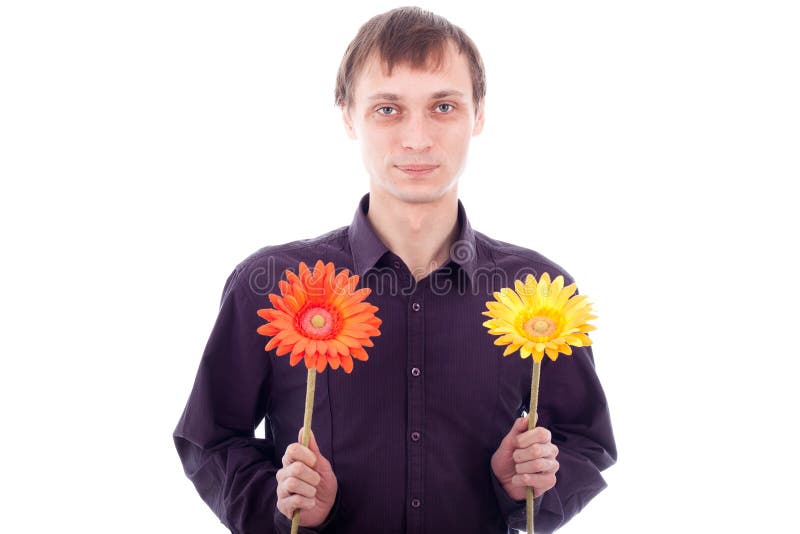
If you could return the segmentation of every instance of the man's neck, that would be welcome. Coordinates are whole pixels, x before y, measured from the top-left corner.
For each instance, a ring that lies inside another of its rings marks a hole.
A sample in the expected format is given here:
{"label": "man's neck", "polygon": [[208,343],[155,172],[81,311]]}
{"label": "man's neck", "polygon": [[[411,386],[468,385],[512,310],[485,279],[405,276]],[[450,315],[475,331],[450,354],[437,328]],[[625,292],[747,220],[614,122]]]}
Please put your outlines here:
{"label": "man's neck", "polygon": [[378,236],[388,248],[403,260],[416,280],[420,280],[449,261],[451,245],[458,236],[458,206],[457,189],[454,187],[443,196],[433,202],[421,203],[410,203],[399,200],[379,188],[372,187],[370,193],[369,209],[367,217]]}

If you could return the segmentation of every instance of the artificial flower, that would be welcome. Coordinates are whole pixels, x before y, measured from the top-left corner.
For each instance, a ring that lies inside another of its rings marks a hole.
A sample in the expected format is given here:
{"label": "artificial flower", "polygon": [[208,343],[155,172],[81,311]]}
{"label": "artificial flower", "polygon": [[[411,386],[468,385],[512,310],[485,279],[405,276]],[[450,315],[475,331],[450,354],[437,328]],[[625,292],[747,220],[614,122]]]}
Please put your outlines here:
{"label": "artificial flower", "polygon": [[571,346],[591,346],[591,340],[586,333],[596,329],[586,321],[596,318],[585,295],[573,295],[577,289],[574,283],[564,287],[564,278],[560,274],[551,282],[549,274],[544,272],[538,282],[532,274],[528,274],[524,282],[515,279],[515,289],[505,288],[493,293],[496,300],[485,302],[488,310],[481,313],[491,318],[483,323],[490,333],[499,336],[493,343],[497,345],[508,345],[503,353],[505,357],[519,349],[522,359],[532,355],[535,362],[541,362],[545,353],[554,362],[560,353],[572,355]]}
{"label": "artificial flower", "polygon": [[345,269],[336,274],[333,262],[324,263],[318,259],[312,272],[304,262],[300,262],[297,275],[287,268],[285,280],[279,280],[280,295],[271,292],[268,297],[274,308],[260,309],[256,313],[269,322],[256,329],[259,334],[272,337],[265,347],[266,352],[277,347],[276,356],[290,355],[290,363],[293,367],[303,359],[307,368],[323,372],[328,364],[335,370],[340,366],[349,374],[353,368],[353,358],[365,361],[369,358],[364,347],[373,347],[370,337],[381,335],[378,327],[382,321],[373,314],[379,309],[364,300],[372,289],[368,288],[355,289],[359,279],[358,275],[349,276],[349,271]]}

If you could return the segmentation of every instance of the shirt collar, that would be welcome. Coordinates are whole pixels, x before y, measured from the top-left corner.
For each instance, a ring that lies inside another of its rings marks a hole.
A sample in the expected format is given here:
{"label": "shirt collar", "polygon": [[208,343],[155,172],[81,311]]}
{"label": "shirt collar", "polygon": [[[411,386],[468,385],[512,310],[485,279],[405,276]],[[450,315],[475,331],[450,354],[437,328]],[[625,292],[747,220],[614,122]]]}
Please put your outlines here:
{"label": "shirt collar", "polygon": [[[360,200],[348,232],[349,243],[353,258],[355,272],[363,277],[370,268],[374,267],[377,262],[389,249],[379,238],[367,217],[370,193],[366,193]],[[462,267],[471,282],[478,265],[478,259],[475,234],[469,222],[463,203],[458,198],[458,215],[459,233],[450,250],[450,259]]]}

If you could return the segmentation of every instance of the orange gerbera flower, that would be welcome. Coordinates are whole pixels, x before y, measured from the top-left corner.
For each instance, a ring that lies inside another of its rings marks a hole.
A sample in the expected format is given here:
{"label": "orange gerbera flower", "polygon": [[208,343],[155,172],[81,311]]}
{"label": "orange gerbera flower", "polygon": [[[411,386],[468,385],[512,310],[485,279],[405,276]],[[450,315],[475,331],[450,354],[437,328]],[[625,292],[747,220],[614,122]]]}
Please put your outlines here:
{"label": "orange gerbera flower", "polygon": [[382,321],[373,314],[379,308],[363,300],[371,292],[370,288],[355,289],[359,279],[358,275],[349,276],[347,268],[336,274],[334,264],[330,262],[325,264],[319,259],[312,272],[304,262],[300,262],[298,274],[286,269],[286,280],[279,280],[280,296],[271,292],[268,297],[274,308],[260,309],[256,313],[269,322],[256,329],[259,334],[272,337],[265,347],[266,352],[277,347],[276,355],[281,356],[290,353],[290,363],[293,367],[303,359],[308,369],[316,368],[318,372],[323,372],[328,363],[335,370],[341,365],[347,374],[353,370],[353,358],[365,361],[369,358],[363,347],[374,346],[369,337],[381,335],[378,327]]}

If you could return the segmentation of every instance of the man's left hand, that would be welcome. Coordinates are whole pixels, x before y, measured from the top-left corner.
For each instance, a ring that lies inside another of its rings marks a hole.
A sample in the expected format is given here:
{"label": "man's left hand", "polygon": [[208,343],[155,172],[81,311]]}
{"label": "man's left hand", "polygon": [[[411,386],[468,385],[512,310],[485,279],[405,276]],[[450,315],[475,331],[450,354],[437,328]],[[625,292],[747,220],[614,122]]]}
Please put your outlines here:
{"label": "man's left hand", "polygon": [[516,419],[511,429],[502,441],[491,459],[491,467],[494,474],[510,497],[515,500],[524,500],[526,496],[526,487],[532,486],[535,498],[555,486],[559,464],[556,458],[559,449],[552,444],[550,431],[543,427],[538,427],[528,430],[528,416]]}

